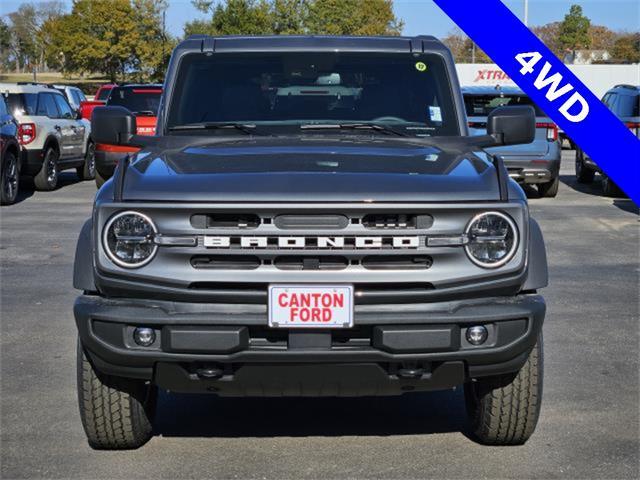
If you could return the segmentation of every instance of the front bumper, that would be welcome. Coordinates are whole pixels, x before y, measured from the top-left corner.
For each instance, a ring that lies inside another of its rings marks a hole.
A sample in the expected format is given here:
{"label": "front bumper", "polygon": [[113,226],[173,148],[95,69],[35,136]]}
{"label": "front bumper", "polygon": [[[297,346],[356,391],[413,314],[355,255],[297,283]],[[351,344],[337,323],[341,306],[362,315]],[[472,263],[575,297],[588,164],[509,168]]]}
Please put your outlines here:
{"label": "front bumper", "polygon": [[[473,378],[515,372],[523,365],[541,330],[545,313],[545,303],[539,295],[526,295],[422,304],[356,306],[354,328],[344,330],[292,331],[267,328],[266,305],[200,304],[168,301],[109,299],[92,295],[81,295],[75,303],[74,314],[82,343],[96,368],[106,374],[150,380],[166,389],[183,392],[210,392],[234,396],[259,395],[386,395],[451,388]],[[484,346],[473,346],[465,340],[466,327],[483,324],[490,332]],[[156,333],[156,341],[149,347],[140,347],[133,342],[133,330],[139,326],[152,327]],[[220,372],[214,378],[202,376],[202,369]]]}

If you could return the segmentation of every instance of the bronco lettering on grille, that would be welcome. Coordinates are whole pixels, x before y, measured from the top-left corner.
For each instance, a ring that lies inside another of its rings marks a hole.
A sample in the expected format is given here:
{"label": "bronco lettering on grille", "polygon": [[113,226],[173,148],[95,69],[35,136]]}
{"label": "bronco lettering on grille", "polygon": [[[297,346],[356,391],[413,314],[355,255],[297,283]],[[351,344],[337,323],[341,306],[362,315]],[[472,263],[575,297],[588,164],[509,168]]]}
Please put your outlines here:
{"label": "bronco lettering on grille", "polygon": [[384,248],[416,248],[420,247],[420,238],[416,236],[355,236],[351,237],[335,236],[302,237],[297,236],[204,236],[204,246],[208,248],[248,248],[252,249],[259,248],[298,249],[308,248],[331,249],[355,248],[359,249]]}

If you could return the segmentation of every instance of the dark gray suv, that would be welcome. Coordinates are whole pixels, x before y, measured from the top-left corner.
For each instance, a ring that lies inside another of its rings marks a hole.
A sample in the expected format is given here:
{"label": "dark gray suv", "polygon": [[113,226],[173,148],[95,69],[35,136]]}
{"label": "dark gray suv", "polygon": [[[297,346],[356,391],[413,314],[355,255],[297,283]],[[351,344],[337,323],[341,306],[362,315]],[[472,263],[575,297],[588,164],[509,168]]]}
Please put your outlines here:
{"label": "dark gray suv", "polygon": [[[640,86],[624,85],[616,85],[603,96],[602,102],[640,139]],[[612,181],[580,147],[576,147],[575,172],[578,183],[588,184],[593,182],[597,172],[602,176],[602,188],[605,195],[613,197],[619,197],[624,196],[624,192]],[[633,161],[638,159],[630,159]]]}
{"label": "dark gray suv", "polygon": [[541,408],[545,303],[538,291],[547,285],[546,253],[540,227],[530,215],[525,193],[510,177],[500,157],[485,153],[483,148],[532,142],[536,116],[532,106],[501,107],[490,112],[488,133],[470,137],[451,52],[433,37],[195,37],[183,41],[173,53],[160,102],[156,136],[137,135],[137,116],[122,106],[96,107],[91,118],[96,142],[141,150],[118,164],[113,176],[98,190],[91,217],[82,229],[75,259],[74,286],[82,292],[73,307],[78,331],[78,387],[81,417],[90,443],[94,448],[135,448],[151,437],[157,388],[178,392],[197,392],[228,396],[342,396],[389,395],[464,387],[472,432],[484,443],[507,445],[524,443],[534,431]]}

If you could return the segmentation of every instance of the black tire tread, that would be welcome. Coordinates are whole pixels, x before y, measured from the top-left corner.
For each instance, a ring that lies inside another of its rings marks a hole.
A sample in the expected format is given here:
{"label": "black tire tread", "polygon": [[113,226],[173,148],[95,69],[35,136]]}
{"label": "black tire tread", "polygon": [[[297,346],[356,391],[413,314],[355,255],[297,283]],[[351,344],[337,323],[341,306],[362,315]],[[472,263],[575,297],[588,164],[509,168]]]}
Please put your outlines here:
{"label": "black tire tread", "polygon": [[55,150],[50,147],[45,150],[44,159],[42,167],[38,173],[33,177],[34,184],[36,189],[40,191],[50,191],[55,190],[57,184],[57,180],[55,185],[50,185],[47,179],[46,162],[49,154],[58,154]]}
{"label": "black tire tread", "polygon": [[148,413],[153,411],[151,405],[155,403],[154,395],[155,389],[151,395],[146,395],[147,388],[140,388],[140,381],[122,379],[97,373],[87,358],[80,344],[78,348],[78,395],[81,418],[90,446],[95,449],[130,449],[137,448],[145,444],[152,437],[152,422]]}
{"label": "black tire tread", "polygon": [[[584,153],[580,150],[576,150],[576,166],[575,170],[577,182],[583,184],[588,184],[593,183],[595,176],[595,171],[589,168],[584,165]],[[580,163],[582,168],[579,170],[577,165]]]}
{"label": "black tire tread", "polygon": [[559,186],[559,177],[555,177],[552,181],[545,183],[538,184],[538,191],[541,197],[550,198],[556,197],[558,192]]}
{"label": "black tire tread", "polygon": [[[493,377],[476,382],[475,387],[465,386],[465,392],[472,422],[473,433],[481,443],[492,445],[520,445],[525,443],[535,430],[538,420],[542,398],[543,364],[542,335],[531,352],[526,362],[522,368],[516,375]],[[472,388],[476,388],[476,396],[467,391]]]}

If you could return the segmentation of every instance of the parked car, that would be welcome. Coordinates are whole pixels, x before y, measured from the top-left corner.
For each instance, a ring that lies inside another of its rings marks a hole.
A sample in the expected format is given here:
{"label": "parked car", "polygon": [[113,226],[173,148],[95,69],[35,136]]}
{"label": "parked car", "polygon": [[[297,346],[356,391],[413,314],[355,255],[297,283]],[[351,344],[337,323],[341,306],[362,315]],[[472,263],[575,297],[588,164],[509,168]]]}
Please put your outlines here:
{"label": "parked car", "polygon": [[91,126],[87,120],[79,119],[77,113],[73,111],[63,94],[54,88],[44,85],[32,84],[22,85],[5,83],[0,85],[0,92],[7,92],[6,100],[9,110],[19,123],[19,138],[22,146],[21,159],[21,174],[32,176],[37,190],[52,190],[56,188],[60,171],[70,168],[75,168],[80,178],[84,180],[93,179],[95,170],[94,147],[91,137]]}
{"label": "parked car", "polygon": [[500,158],[488,156],[481,148],[532,142],[535,134],[535,109],[529,105],[498,108],[489,113],[489,135],[470,137],[452,54],[434,37],[328,37],[324,36],[224,37],[193,36],[176,46],[167,73],[155,137],[137,135],[138,116],[119,104],[96,108],[91,119],[97,143],[144,149],[118,164],[113,178],[97,192],[92,214],[81,230],[76,252],[73,286],[81,291],[73,309],[79,334],[77,355],[78,395],[81,417],[90,445],[96,449],[137,448],[150,439],[158,386],[173,392],[212,393],[224,396],[341,396],[386,395],[464,387],[472,431],[481,442],[500,445],[523,444],[535,430],[541,405],[543,372],[542,331],[546,305],[537,291],[548,283],[543,235],[530,213],[523,190],[507,174]]}
{"label": "parked car", "polygon": [[[126,108],[134,114],[136,118],[138,135],[154,135],[158,108],[162,91],[162,85],[156,84],[135,85],[134,84],[115,87],[106,101],[106,106],[121,106]],[[113,171],[119,160],[130,154],[137,152],[137,148],[124,148],[120,146],[96,143],[96,184],[98,188],[113,175]]]}
{"label": "parked car", "polygon": [[0,157],[1,161],[0,186],[0,204],[7,205],[14,203],[18,193],[19,185],[20,163],[20,143],[18,135],[18,123],[8,110],[6,102],[5,96],[0,90]]}
{"label": "parked car", "polygon": [[80,112],[81,108],[81,103],[87,101],[86,97],[80,88],[74,86],[66,85],[59,85],[53,84],[52,87],[58,90],[64,94],[72,109],[76,112]]}
{"label": "parked car", "polygon": [[510,176],[520,183],[536,185],[540,195],[544,197],[555,197],[558,191],[559,183],[559,174],[561,159],[561,148],[558,138],[558,129],[555,123],[519,88],[511,87],[466,87],[462,88],[469,125],[472,129],[472,134],[486,134],[486,120],[489,113],[498,107],[509,105],[531,105],[536,111],[536,135],[534,140],[531,144],[492,148],[486,151],[492,154],[501,156]]}
{"label": "parked car", "polygon": [[115,84],[106,84],[99,87],[94,96],[92,100],[85,100],[80,103],[80,110],[81,118],[84,118],[90,121],[92,112],[95,107],[104,105],[111,92],[112,89],[118,85]]}
{"label": "parked car", "polygon": [[[602,102],[640,139],[640,86],[624,85],[616,85],[603,96]],[[617,197],[624,196],[624,193],[596,164],[580,147],[576,147],[575,168],[576,178],[578,183],[588,184],[593,182],[597,172],[602,178],[602,188],[605,195],[613,197]],[[638,161],[638,159],[631,159],[631,161]]]}

